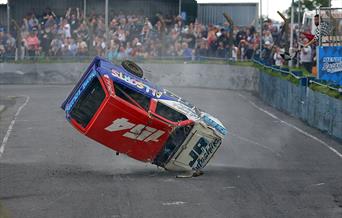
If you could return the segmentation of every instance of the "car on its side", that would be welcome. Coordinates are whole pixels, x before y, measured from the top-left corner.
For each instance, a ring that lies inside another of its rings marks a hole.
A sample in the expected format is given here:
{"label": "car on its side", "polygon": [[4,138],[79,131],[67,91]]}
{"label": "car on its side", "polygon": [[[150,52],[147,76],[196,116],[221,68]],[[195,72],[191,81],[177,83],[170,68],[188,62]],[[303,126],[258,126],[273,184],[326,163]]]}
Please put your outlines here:
{"label": "car on its side", "polygon": [[187,101],[167,90],[162,88],[143,78],[143,72],[139,66],[130,61],[123,61],[122,65],[117,65],[96,56],[82,77],[62,105],[67,119],[73,127],[86,136],[120,153],[125,154],[139,161],[148,162],[172,171],[190,171],[199,170],[206,166],[209,161],[220,146],[224,137],[228,132],[220,121],[211,115],[200,110]]}

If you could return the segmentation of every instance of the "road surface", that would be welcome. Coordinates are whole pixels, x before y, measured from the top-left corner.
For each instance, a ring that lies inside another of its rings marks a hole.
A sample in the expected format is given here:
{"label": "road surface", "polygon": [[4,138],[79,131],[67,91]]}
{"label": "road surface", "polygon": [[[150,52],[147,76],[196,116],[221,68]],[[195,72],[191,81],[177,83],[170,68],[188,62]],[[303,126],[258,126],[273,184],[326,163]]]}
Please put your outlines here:
{"label": "road surface", "polygon": [[111,150],[81,135],[67,123],[59,106],[70,91],[73,86],[57,86],[1,85],[0,94],[6,103],[6,110],[0,114],[1,132],[0,183],[0,216],[31,218],[48,217],[101,217],[105,218],[142,217],[192,217],[196,218],[233,217],[308,217],[342,218],[342,144],[299,121],[271,108],[263,103],[250,93],[225,90],[184,88],[168,88],[176,93],[187,98],[197,106],[221,119],[230,132],[218,152],[204,171],[204,176],[188,179],[176,179],[176,174],[163,171],[152,165],[138,162],[123,155],[118,156]]}

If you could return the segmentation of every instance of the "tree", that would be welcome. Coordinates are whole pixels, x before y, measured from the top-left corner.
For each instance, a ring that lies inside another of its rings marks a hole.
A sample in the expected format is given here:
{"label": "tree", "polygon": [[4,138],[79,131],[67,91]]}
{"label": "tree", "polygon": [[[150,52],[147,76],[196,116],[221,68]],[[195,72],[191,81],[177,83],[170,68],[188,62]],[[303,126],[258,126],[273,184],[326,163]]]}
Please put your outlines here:
{"label": "tree", "polygon": [[[324,7],[329,7],[330,0],[294,0],[294,21],[296,22],[298,21],[298,17],[299,1],[301,1],[301,15],[300,20],[302,20],[303,14],[303,12],[307,11],[311,11],[317,9],[315,8]],[[291,18],[291,4],[290,6],[286,11],[287,17]]]}

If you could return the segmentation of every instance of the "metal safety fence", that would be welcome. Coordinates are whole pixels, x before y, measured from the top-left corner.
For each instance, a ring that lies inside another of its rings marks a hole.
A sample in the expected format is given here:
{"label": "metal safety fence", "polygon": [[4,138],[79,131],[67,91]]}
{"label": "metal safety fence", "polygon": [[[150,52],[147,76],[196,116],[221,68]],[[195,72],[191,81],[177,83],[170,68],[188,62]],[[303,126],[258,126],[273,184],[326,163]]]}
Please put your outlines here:
{"label": "metal safety fence", "polygon": [[290,68],[286,67],[281,67],[273,65],[269,65],[267,64],[262,60],[257,57],[253,58],[253,62],[262,67],[265,69],[272,70],[270,71],[278,73],[283,76],[287,76],[289,75],[293,78],[298,81],[298,83],[302,86],[309,86],[310,84],[314,84],[323,87],[325,87],[338,92],[342,95],[342,82],[338,81],[327,81],[319,79],[313,76],[308,76],[304,75],[303,71],[299,70],[291,70]]}

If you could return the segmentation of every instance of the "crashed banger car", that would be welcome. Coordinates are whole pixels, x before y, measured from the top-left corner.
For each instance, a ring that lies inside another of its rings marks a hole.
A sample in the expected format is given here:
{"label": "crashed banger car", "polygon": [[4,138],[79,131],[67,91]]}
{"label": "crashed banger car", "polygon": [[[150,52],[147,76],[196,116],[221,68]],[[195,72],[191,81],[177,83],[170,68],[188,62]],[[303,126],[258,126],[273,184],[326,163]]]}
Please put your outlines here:
{"label": "crashed banger car", "polygon": [[77,84],[62,105],[62,109],[65,111],[67,120],[80,132],[90,138],[114,150],[137,160],[151,163],[171,171],[193,171],[200,170],[205,167],[219,147],[227,131],[220,121],[207,113],[200,110],[188,102],[169,91],[158,86],[143,78],[143,72],[140,67],[131,61],[125,61],[119,66],[97,56],[92,62]]}

